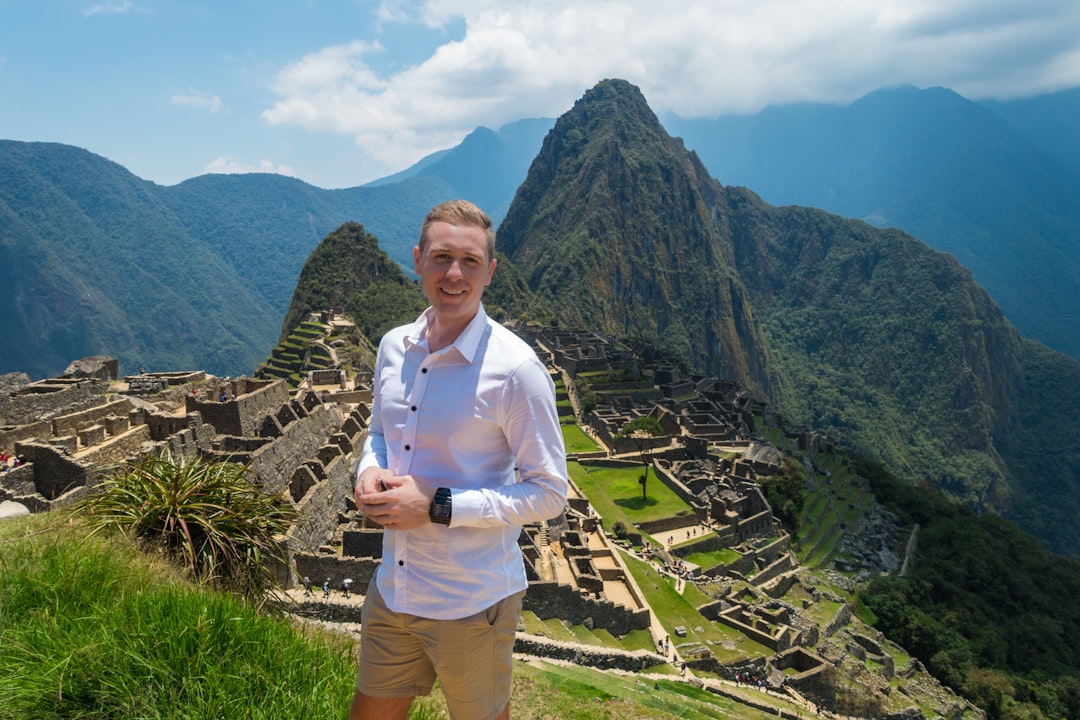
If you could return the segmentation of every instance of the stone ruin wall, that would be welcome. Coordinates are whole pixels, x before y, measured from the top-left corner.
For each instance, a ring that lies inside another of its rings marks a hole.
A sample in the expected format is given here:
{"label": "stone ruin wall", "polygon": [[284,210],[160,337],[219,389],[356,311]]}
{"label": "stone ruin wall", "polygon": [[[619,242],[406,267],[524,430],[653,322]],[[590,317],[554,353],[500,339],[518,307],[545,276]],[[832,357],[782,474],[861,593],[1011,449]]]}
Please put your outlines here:
{"label": "stone ruin wall", "polygon": [[[108,383],[99,380],[49,381],[33,385],[34,390],[0,399],[3,416],[21,419],[33,414],[55,415],[67,409],[66,415],[0,430],[0,443],[26,458],[27,464],[0,474],[0,500],[15,500],[34,513],[49,511],[88,495],[103,469],[146,454],[152,448],[169,450],[176,457],[206,456],[248,462],[270,492],[288,494],[300,517],[287,538],[292,550],[316,548],[335,534],[342,510],[341,499],[352,494],[351,457],[362,445],[366,428],[366,407],[348,411],[311,393],[291,401],[286,383],[279,381],[257,381],[240,378],[222,386],[248,393],[226,402],[200,400],[196,393],[177,388],[175,400],[182,398],[188,411],[182,418],[135,405],[127,398],[105,401]],[[241,430],[244,435],[219,435],[220,428],[206,421],[203,411],[223,426]],[[204,378],[203,374],[174,373],[177,379]],[[258,437],[258,430],[269,430],[269,437]],[[168,383],[171,378],[146,377]]]}
{"label": "stone ruin wall", "polygon": [[311,489],[296,506],[299,519],[289,531],[290,546],[295,550],[310,550],[321,545],[328,537],[332,537],[338,526],[342,509],[342,498],[351,495],[353,484],[349,458],[345,455],[338,455],[322,468],[324,475],[322,481]]}
{"label": "stone ruin wall", "polygon": [[522,609],[532,611],[542,620],[558,618],[574,624],[584,623],[588,620],[596,627],[605,627],[614,635],[624,635],[631,631],[649,629],[651,621],[651,612],[647,609],[633,610],[607,600],[592,598],[573,587],[559,584],[553,581],[530,581]]}
{"label": "stone ruin wall", "polygon": [[[43,419],[51,418],[61,411],[70,412],[89,408],[100,404],[109,387],[108,381],[95,380],[61,380],[43,381],[25,386],[9,396],[0,399],[0,432],[13,429],[17,426],[35,424]],[[0,434],[0,445],[11,447],[4,442],[4,436]]]}
{"label": "stone ruin wall", "polygon": [[[225,392],[229,399],[222,403],[219,398],[207,398],[188,396],[185,400],[188,412],[199,412],[204,422],[214,426],[220,435],[257,436],[260,429],[259,425],[264,417],[272,414],[289,400],[288,386],[282,381],[261,381],[243,378],[226,383],[222,383],[215,393]],[[237,395],[236,399],[231,399],[233,393]]]}
{"label": "stone ruin wall", "polygon": [[515,641],[514,652],[536,657],[541,657],[568,662],[581,666],[592,667],[604,670],[619,670],[627,672],[639,672],[666,663],[666,659],[657,653],[644,650],[632,651],[625,651],[597,646],[563,642],[541,637],[524,635],[519,633]]}

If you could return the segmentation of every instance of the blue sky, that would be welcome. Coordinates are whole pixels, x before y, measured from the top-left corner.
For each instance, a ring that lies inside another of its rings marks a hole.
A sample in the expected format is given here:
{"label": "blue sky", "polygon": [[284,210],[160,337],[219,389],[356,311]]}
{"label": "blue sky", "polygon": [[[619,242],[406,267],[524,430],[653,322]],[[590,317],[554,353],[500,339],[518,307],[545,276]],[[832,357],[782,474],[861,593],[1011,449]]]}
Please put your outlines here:
{"label": "blue sky", "polygon": [[557,117],[598,80],[618,76],[639,86],[656,113],[695,117],[754,112],[767,105],[806,101],[847,103],[875,89],[902,84],[949,87],[972,99],[1021,97],[1080,86],[1080,2],[1069,0],[380,0],[0,0],[0,139],[57,142],[78,146],[121,164],[140,177],[168,186],[207,172],[281,172],[324,188],[353,187],[400,170],[431,152],[455,145],[478,125],[494,128],[521,118]]}

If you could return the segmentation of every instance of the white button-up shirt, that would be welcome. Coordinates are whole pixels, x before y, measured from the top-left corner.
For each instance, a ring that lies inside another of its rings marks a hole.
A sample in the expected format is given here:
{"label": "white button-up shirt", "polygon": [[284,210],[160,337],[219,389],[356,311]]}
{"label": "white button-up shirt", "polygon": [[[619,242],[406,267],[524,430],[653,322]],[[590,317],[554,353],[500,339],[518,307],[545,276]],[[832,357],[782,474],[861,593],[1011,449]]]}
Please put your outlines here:
{"label": "white button-up shirt", "polygon": [[380,592],[391,610],[433,619],[453,619],[469,616],[528,586],[518,542],[521,525],[551,519],[564,510],[568,486],[564,446],[551,376],[528,344],[501,325],[489,319],[482,308],[453,344],[435,353],[428,352],[427,338],[431,308],[414,323],[387,332],[380,344],[373,380],[373,404],[369,432],[357,473],[374,466],[390,469],[396,475],[410,474],[431,488],[446,487],[452,491],[452,517],[450,526],[431,523],[409,531],[384,530],[382,563],[375,578]]}

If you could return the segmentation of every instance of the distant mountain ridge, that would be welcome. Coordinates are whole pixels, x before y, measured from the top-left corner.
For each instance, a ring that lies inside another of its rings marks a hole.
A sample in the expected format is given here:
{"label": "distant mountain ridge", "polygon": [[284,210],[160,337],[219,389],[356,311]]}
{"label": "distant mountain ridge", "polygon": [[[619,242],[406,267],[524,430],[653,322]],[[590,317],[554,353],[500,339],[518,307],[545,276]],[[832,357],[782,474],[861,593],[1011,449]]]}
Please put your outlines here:
{"label": "distant mountain ridge", "polygon": [[[108,160],[66,145],[0,141],[0,274],[8,340],[0,349],[0,372],[23,371],[40,378],[60,372],[72,357],[103,353],[119,354],[124,372],[168,362],[196,366],[224,375],[250,373],[276,341],[293,284],[305,257],[325,235],[345,222],[359,221],[408,273],[416,229],[428,207],[451,196],[473,199],[500,221],[554,120],[523,120],[492,131],[481,127],[460,144],[382,181],[346,190],[323,190],[294,179],[265,174],[200,176],[168,188],[140,180]],[[700,121],[664,120],[722,183],[747,185],[774,203],[793,202],[902,227],[937,248],[954,254],[982,283],[1023,333],[1080,358],[1080,291],[1074,173],[1080,173],[1080,89],[1024,100],[978,105],[944,90],[880,90],[848,108],[814,105],[771,108],[751,117]],[[967,136],[988,137],[966,127],[964,117],[992,126],[987,108],[1008,125],[995,131],[1003,143],[984,143],[962,156],[982,162],[940,164],[924,177],[905,169],[904,157],[923,167]],[[247,318],[243,322],[215,317],[222,306]],[[140,280],[153,264],[169,281]],[[868,200],[865,188],[888,188]],[[956,197],[938,188],[968,188]],[[1028,169],[1015,171],[1009,157]],[[101,190],[118,182],[118,193]],[[916,178],[896,184],[890,177]],[[133,247],[147,257],[136,261]]]}
{"label": "distant mountain ridge", "polygon": [[1012,322],[1028,336],[1080,359],[1080,132],[1080,89],[1033,100],[978,104],[945,89],[901,87],[873,92],[848,106],[796,105],[769,108],[753,116],[697,120],[666,119],[666,126],[696,151],[716,178],[726,185],[745,185],[775,205],[793,204],[816,207],[878,225],[899,227],[939,250],[953,254],[992,295]]}
{"label": "distant mountain ridge", "polygon": [[304,261],[324,236],[347,221],[363,222],[395,262],[411,273],[411,252],[421,220],[432,206],[448,198],[465,197],[487,207],[508,205],[546,128],[546,121],[520,121],[497,131],[478,129],[462,146],[446,152],[402,173],[395,181],[339,190],[323,190],[293,178],[273,174],[203,175],[166,188],[140,179],[117,164],[79,148],[53,143],[29,143],[0,140],[0,281],[7,342],[0,344],[0,373],[16,371],[38,378],[59,374],[73,358],[97,354],[118,355],[123,373],[143,367],[198,367],[222,376],[251,373],[278,340],[289,299]]}

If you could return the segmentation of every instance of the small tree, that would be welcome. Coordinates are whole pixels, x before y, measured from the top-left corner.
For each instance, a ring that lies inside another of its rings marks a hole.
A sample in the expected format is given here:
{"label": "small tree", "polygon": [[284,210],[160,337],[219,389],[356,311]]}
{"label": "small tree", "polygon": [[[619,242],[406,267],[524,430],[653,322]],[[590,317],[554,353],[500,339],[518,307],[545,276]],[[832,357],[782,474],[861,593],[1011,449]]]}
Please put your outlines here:
{"label": "small tree", "polygon": [[578,380],[576,385],[578,394],[580,413],[584,415],[594,410],[597,406],[599,401],[599,397],[593,388],[592,384],[584,380]]}
{"label": "small tree", "polygon": [[632,419],[625,424],[615,436],[617,438],[629,438],[634,441],[642,460],[644,471],[638,482],[642,485],[643,500],[647,498],[647,481],[649,462],[645,452],[645,440],[659,436],[663,434],[663,428],[656,418],[649,416],[640,416]]}

